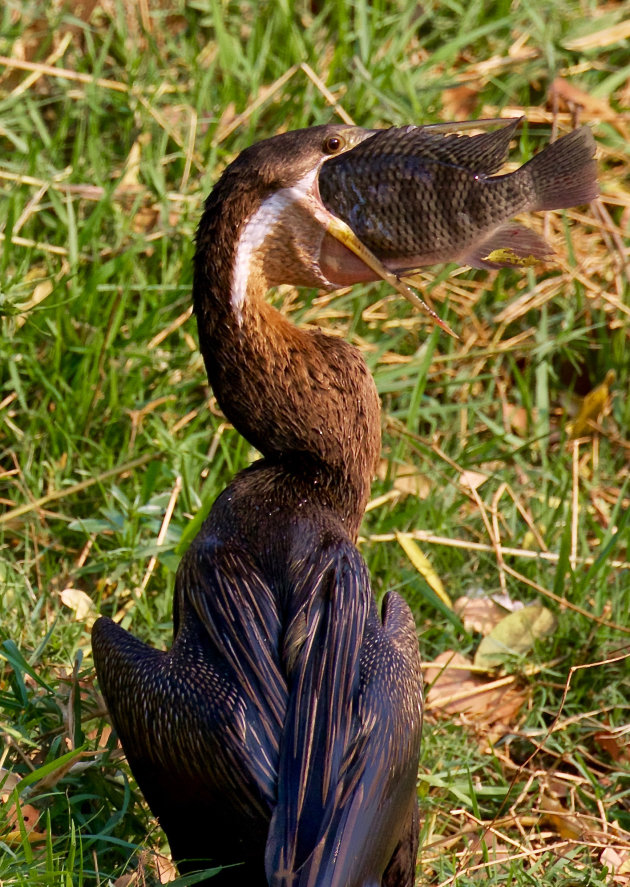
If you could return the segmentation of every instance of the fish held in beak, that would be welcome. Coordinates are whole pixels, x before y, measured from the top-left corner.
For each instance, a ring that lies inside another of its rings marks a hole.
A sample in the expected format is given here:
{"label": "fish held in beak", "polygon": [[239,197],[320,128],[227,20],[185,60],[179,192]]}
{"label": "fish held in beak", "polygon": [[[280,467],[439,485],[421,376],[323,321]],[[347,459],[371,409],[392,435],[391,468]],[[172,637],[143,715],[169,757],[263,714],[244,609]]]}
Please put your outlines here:
{"label": "fish held in beak", "polygon": [[[475,135],[452,134],[447,127],[397,127],[378,131],[351,150],[323,162],[318,181],[320,197],[326,209],[348,226],[363,246],[391,272],[409,271],[425,265],[453,261],[481,269],[531,265],[554,252],[537,233],[511,220],[517,213],[564,208],[588,203],[598,195],[594,139],[588,127],[582,127],[552,143],[512,174],[496,175],[507,157],[510,141],[521,118],[517,118],[496,130]],[[326,236],[320,265],[330,280],[338,285],[376,279],[376,275],[357,254],[350,255],[337,237]]]}

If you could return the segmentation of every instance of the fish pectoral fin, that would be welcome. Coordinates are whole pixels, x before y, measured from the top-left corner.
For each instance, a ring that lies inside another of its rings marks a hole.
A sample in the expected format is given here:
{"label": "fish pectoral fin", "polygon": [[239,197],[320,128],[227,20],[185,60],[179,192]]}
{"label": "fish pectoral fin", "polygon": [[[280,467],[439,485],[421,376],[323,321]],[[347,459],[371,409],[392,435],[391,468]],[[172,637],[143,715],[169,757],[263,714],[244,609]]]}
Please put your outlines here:
{"label": "fish pectoral fin", "polygon": [[549,258],[554,252],[548,243],[536,232],[516,222],[509,222],[492,232],[486,239],[476,244],[461,258],[461,264],[467,264],[474,268],[485,269],[497,269],[507,267],[528,267]]}

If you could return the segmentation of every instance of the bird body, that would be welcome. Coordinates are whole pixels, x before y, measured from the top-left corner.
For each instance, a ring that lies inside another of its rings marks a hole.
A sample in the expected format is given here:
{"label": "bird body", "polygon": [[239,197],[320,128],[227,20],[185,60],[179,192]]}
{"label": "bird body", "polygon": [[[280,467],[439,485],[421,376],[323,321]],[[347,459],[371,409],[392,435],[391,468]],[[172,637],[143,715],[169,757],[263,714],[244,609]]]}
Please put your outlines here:
{"label": "bird body", "polygon": [[[257,156],[256,197],[247,192],[249,178],[239,174],[239,163],[228,169],[211,194],[199,229],[194,291],[201,346],[213,392],[226,415],[264,458],[239,474],[219,498],[180,565],[176,581],[173,646],[169,652],[153,651],[106,618],[95,623],[93,644],[97,670],[113,720],[137,781],[164,829],[182,873],[213,864],[228,866],[210,884],[286,887],[365,887],[379,884],[391,859],[396,884],[412,884],[417,843],[416,780],[422,719],[422,687],[416,630],[409,608],[396,593],[388,593],[379,615],[364,562],[354,545],[380,449],[380,406],[374,383],[360,353],[346,342],[316,330],[298,330],[263,299],[268,288],[291,275],[292,283],[324,284],[313,258],[326,231],[310,217],[309,196],[298,184],[309,172],[297,169],[298,185],[275,181],[275,164]],[[324,130],[304,146],[309,168],[320,153]]]}
{"label": "bird body", "polygon": [[[268,288],[283,283],[333,288],[366,272],[357,255],[367,256],[372,274],[388,257],[378,242],[367,252],[324,203],[319,192],[330,157],[347,158],[379,135],[359,128],[328,126],[285,134],[248,148],[226,169],[209,196],[198,231],[193,294],[201,348],[211,386],[224,413],[242,435],[260,451],[262,458],[236,476],[219,498],[177,569],[173,645],[167,652],[153,650],[105,617],[93,629],[94,662],[109,711],[138,784],[164,829],[182,874],[212,865],[224,868],[207,882],[218,887],[413,887],[418,837],[416,782],[422,724],[422,683],[416,630],[410,609],[397,593],[388,592],[379,613],[356,541],[380,450],[380,405],[373,380],[359,352],[346,342],[315,329],[298,329],[264,300]],[[329,183],[349,169],[331,171]]]}
{"label": "bird body", "polygon": [[[397,594],[386,597],[382,623],[371,592],[367,571],[341,520],[308,501],[293,479],[261,464],[246,471],[222,494],[179,568],[175,602],[175,641],[167,654],[151,650],[108,619],[95,628],[96,649],[114,651],[105,664],[97,657],[99,672],[109,674],[106,699],[115,698],[115,721],[136,779],[166,832],[182,873],[202,867],[201,863],[245,864],[224,871],[215,884],[348,885],[380,884],[380,876],[412,817],[421,723],[421,688],[417,640],[412,616]],[[362,843],[376,852],[376,860],[356,857],[356,816],[366,832]],[[321,857],[329,865],[338,846],[347,853],[331,871],[319,871]],[[274,515],[268,532],[261,528],[260,514]],[[407,850],[412,878],[415,850]],[[382,786],[384,772],[393,780]],[[361,786],[360,803],[354,788]]]}

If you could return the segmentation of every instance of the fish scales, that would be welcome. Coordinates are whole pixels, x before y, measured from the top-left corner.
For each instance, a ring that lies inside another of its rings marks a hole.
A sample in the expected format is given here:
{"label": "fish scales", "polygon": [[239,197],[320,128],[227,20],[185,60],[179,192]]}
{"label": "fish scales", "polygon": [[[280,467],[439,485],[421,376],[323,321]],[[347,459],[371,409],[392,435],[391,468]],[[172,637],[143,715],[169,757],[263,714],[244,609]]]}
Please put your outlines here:
{"label": "fish scales", "polygon": [[[543,208],[562,208],[590,201],[597,195],[596,169],[594,159],[595,144],[591,132],[585,126],[555,142],[513,173],[493,176],[504,162],[518,119],[496,131],[473,136],[437,134],[421,127],[398,127],[380,131],[354,148],[323,163],[319,178],[320,195],[326,207],[346,222],[372,252],[398,270],[452,260],[478,267],[499,267],[512,264],[526,264],[547,256],[552,250],[538,234],[510,220],[517,214]],[[498,260],[490,254],[502,251]]]}
{"label": "fish scales", "polygon": [[391,258],[420,256],[428,263],[454,259],[480,234],[529,207],[535,199],[535,192],[528,178],[523,177],[515,181],[509,176],[491,179],[459,167],[420,157],[391,155],[360,163],[350,169],[341,171],[337,177],[340,191],[334,196],[319,188],[325,205],[348,223],[365,245],[381,258]]}

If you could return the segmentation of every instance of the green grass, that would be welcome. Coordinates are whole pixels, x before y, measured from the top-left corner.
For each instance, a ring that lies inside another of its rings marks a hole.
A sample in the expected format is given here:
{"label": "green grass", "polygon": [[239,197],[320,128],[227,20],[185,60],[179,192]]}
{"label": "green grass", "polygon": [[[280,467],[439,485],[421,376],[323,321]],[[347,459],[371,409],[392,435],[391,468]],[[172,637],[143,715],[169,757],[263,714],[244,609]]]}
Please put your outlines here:
{"label": "green grass", "polygon": [[[194,232],[204,198],[223,166],[250,142],[278,131],[339,118],[302,63],[314,70],[347,114],[364,126],[451,119],[456,112],[492,117],[505,109],[544,110],[550,83],[562,76],[591,99],[581,118],[593,122],[599,150],[606,220],[582,209],[548,221],[559,264],[528,273],[431,269],[424,288],[462,341],[439,335],[385,286],[358,287],[333,297],[284,290],[272,296],[297,323],[318,323],[362,346],[384,404],[383,462],[360,543],[378,594],[400,588],[414,608],[426,661],[448,649],[471,654],[480,640],[443,609],[395,540],[395,531],[428,532],[441,539],[419,543],[453,599],[477,589],[551,607],[559,626],[528,658],[540,670],[528,678],[521,662],[513,666],[528,702],[503,732],[465,717],[428,711],[419,782],[424,821],[419,876],[421,884],[606,884],[610,877],[600,856],[607,843],[623,850],[630,828],[629,754],[609,755],[596,736],[628,724],[628,633],[630,601],[628,460],[630,453],[629,285],[622,266],[629,212],[628,40],[576,48],[572,42],[623,22],[624,4],[561,2],[488,3],[318,2],[149,4],[148,21],[139,21],[133,4],[96,5],[88,21],[37,1],[5,3],[0,11],[0,56],[56,65],[73,76],[0,65],[0,727],[0,767],[6,790],[39,812],[37,843],[7,802],[0,825],[0,881],[4,884],[100,884],[153,865],[153,851],[166,847],[109,732],[94,681],[87,617],[66,606],[67,588],[85,592],[97,611],[118,615],[135,634],[159,646],[169,644],[172,588],[179,552],[190,536],[190,522],[255,454],[222,419],[208,389],[189,310]],[[611,369],[616,373],[608,414],[576,452],[566,437],[567,414]],[[548,141],[553,116],[531,114],[513,158],[524,159]],[[569,838],[540,812],[553,794],[579,821],[578,837]],[[506,554],[503,572],[487,530],[494,506],[504,547],[551,552],[551,560]],[[402,465],[421,475],[421,495],[405,494],[395,476]],[[459,483],[462,469],[485,474],[477,499]],[[508,854],[501,865],[493,859],[492,834],[475,843],[496,816],[496,841]],[[162,546],[155,544],[173,491],[177,499]],[[506,420],[507,407],[520,409],[516,425]]]}

